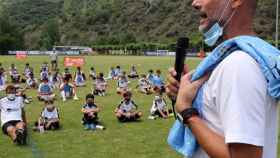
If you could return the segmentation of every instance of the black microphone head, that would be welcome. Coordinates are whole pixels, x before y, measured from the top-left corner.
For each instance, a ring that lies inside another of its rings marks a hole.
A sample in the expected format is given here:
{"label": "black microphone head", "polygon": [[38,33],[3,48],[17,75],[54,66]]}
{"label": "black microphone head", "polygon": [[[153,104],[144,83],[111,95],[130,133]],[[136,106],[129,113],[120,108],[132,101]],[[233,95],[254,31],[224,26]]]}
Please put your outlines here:
{"label": "black microphone head", "polygon": [[180,47],[178,48],[183,48],[184,49],[188,48],[189,44],[189,38],[185,37],[180,37],[177,42],[177,48]]}

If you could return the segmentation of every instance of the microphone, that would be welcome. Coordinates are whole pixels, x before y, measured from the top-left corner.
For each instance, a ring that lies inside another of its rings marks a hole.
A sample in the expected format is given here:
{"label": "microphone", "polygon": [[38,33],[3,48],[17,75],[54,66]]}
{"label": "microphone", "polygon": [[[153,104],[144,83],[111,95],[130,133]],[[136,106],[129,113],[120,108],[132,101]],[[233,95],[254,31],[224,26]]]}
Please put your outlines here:
{"label": "microphone", "polygon": [[[184,64],[186,56],[186,50],[189,46],[189,39],[186,37],[182,37],[177,40],[176,52],[175,61],[175,65],[174,65],[176,73],[175,79],[176,79],[179,83],[184,69]],[[177,114],[176,116],[175,108],[176,98],[172,98],[172,106],[175,119],[177,119]]]}

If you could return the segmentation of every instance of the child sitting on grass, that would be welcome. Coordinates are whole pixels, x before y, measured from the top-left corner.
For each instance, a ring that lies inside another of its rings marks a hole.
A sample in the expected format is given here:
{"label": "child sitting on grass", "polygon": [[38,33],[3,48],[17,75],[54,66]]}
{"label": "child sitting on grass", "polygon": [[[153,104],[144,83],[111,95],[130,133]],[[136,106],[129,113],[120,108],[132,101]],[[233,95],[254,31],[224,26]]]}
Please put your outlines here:
{"label": "child sitting on grass", "polygon": [[95,80],[97,76],[96,73],[95,68],[93,67],[91,67],[89,73],[89,78],[92,78],[90,79]]}
{"label": "child sitting on grass", "polygon": [[37,89],[38,87],[38,82],[36,78],[35,79],[34,75],[32,71],[29,75],[29,76],[26,81],[27,88],[30,88],[28,89],[32,88]]}
{"label": "child sitting on grass", "polygon": [[131,68],[131,70],[128,76],[129,78],[134,79],[138,78],[139,76],[137,72],[136,67],[133,65]]}
{"label": "child sitting on grass", "polygon": [[96,104],[95,105],[94,99],[94,95],[92,94],[88,94],[86,97],[86,103],[82,108],[83,117],[82,119],[85,130],[94,130],[98,128],[99,129],[106,129],[101,125],[99,124],[98,119],[98,112],[100,112],[100,110]]}
{"label": "child sitting on grass", "polygon": [[5,72],[3,68],[0,68],[0,91],[4,91],[6,87],[6,81]]}
{"label": "child sitting on grass", "polygon": [[60,89],[61,96],[63,100],[64,103],[67,99],[72,98],[75,100],[79,100],[78,99],[76,92],[76,89],[75,84],[74,86],[71,82],[70,84],[70,78],[67,77],[63,79],[63,83],[61,84]]}
{"label": "child sitting on grass", "polygon": [[142,113],[142,112],[137,110],[138,107],[131,98],[132,97],[132,93],[128,91],[124,93],[123,96],[124,99],[123,99],[115,110],[115,114],[117,118],[120,122],[135,121],[139,120],[143,114]]}
{"label": "child sitting on grass", "polygon": [[155,119],[159,117],[160,118],[162,118],[167,119],[170,115],[172,112],[172,110],[171,109],[167,109],[167,104],[165,100],[162,95],[161,93],[160,95],[156,95],[153,101],[153,102],[152,106],[150,110],[151,114],[148,118],[149,119]]}
{"label": "child sitting on grass", "polygon": [[139,91],[142,93],[147,94],[151,94],[152,92],[152,87],[148,79],[147,79],[145,74],[142,74],[141,77],[138,82],[137,89],[139,86]]}
{"label": "child sitting on grass", "polygon": [[104,74],[103,73],[99,73],[99,74],[94,83],[94,87],[95,85],[93,93],[94,95],[105,96],[106,88],[107,84],[104,78]]}
{"label": "child sitting on grass", "polygon": [[77,67],[77,71],[75,73],[74,78],[74,82],[77,88],[78,87],[82,87],[86,86],[86,79],[85,75],[81,69],[81,67]]}
{"label": "child sitting on grass", "polygon": [[128,91],[129,91],[128,83],[129,85],[129,83],[125,75],[121,75],[119,78],[118,82],[117,83],[117,94],[122,94]]}
{"label": "child sitting on grass", "polygon": [[45,101],[45,106],[42,111],[41,114],[41,115],[38,120],[38,122],[35,122],[34,132],[35,131],[43,132],[45,130],[56,130],[60,128],[60,122],[59,113],[58,109],[52,104],[54,103],[53,100],[47,100],[49,101]]}
{"label": "child sitting on grass", "polygon": [[44,78],[40,84],[38,90],[38,99],[41,101],[49,100],[53,100],[55,98],[55,94],[53,92],[54,88],[53,87],[50,83],[48,79],[49,78]]}

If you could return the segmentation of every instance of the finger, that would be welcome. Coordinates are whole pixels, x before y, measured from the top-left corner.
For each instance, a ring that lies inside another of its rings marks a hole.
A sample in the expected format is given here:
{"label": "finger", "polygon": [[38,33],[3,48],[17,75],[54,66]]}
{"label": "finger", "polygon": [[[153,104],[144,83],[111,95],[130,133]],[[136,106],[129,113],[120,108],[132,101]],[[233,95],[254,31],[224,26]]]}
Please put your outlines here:
{"label": "finger", "polygon": [[189,68],[187,64],[185,64],[184,67],[183,74],[187,74],[189,72]]}
{"label": "finger", "polygon": [[172,92],[172,91],[169,90],[169,88],[166,88],[166,92],[167,96],[171,99],[174,99],[177,95],[177,94]]}
{"label": "finger", "polygon": [[179,83],[173,76],[169,75],[167,77],[168,84],[169,83],[178,87],[179,87]]}
{"label": "finger", "polygon": [[169,73],[170,74],[173,76],[176,76],[177,74],[177,73],[173,67],[171,69],[170,67],[168,71]]}
{"label": "finger", "polygon": [[193,73],[196,71],[194,70],[192,70],[190,71],[181,78],[184,80],[186,80],[191,81]]}
{"label": "finger", "polygon": [[174,86],[170,84],[167,84],[166,87],[167,88],[172,92],[177,94],[179,89],[179,88]]}
{"label": "finger", "polygon": [[209,79],[210,75],[209,73],[205,74],[204,76],[197,80],[192,83],[197,87],[200,87],[204,82],[205,84],[205,80],[206,81]]}

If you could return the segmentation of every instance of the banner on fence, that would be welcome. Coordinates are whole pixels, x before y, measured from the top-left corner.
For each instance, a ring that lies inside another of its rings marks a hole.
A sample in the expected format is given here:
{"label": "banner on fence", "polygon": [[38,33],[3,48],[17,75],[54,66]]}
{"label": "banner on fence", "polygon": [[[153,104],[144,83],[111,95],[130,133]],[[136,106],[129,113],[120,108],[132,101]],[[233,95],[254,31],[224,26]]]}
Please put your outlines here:
{"label": "banner on fence", "polygon": [[64,66],[67,67],[80,67],[84,65],[85,64],[85,60],[84,57],[64,57]]}
{"label": "banner on fence", "polygon": [[25,51],[17,51],[16,54],[16,59],[19,60],[23,60],[27,58],[27,52]]}

